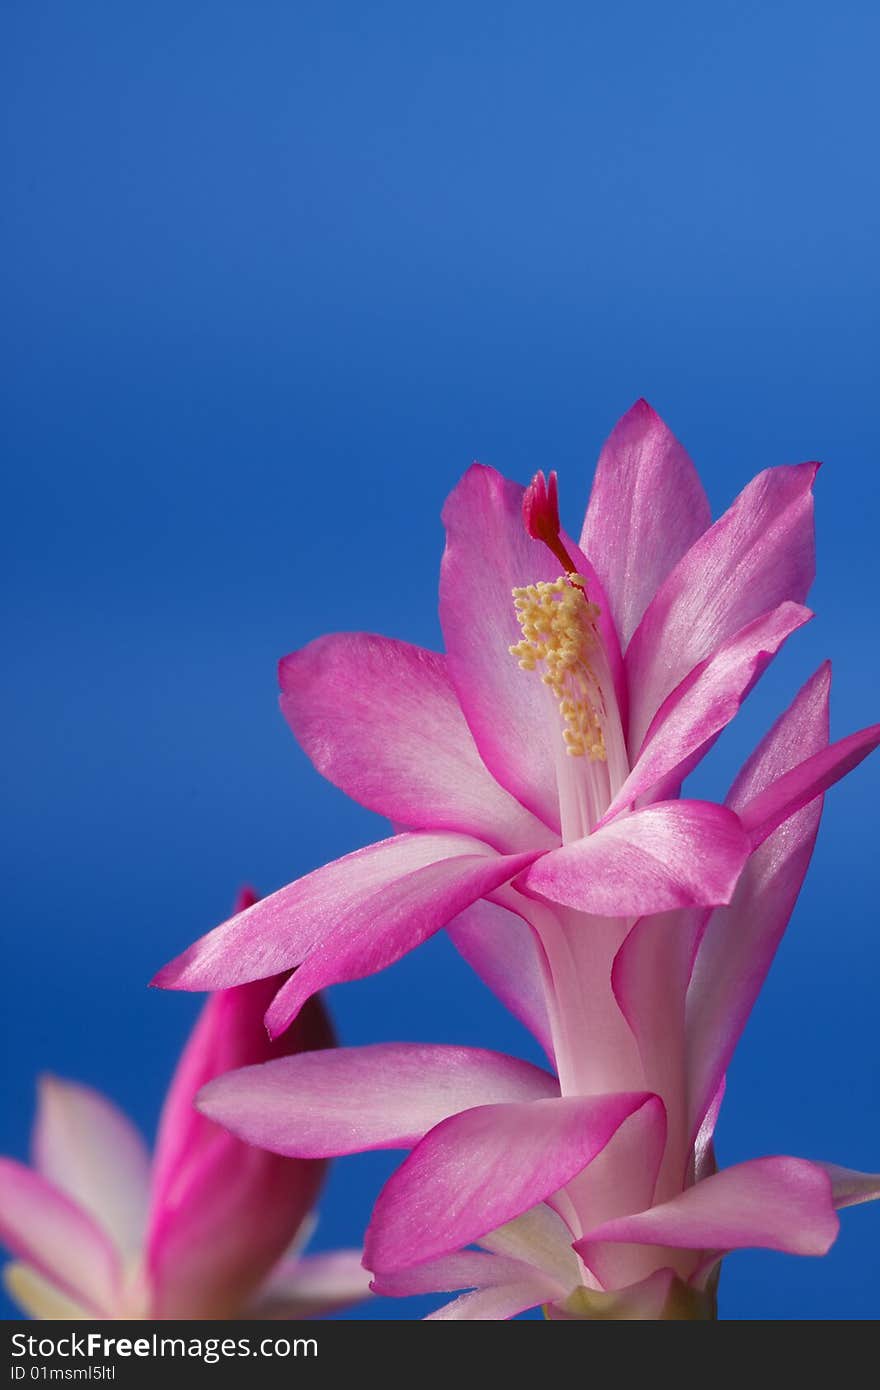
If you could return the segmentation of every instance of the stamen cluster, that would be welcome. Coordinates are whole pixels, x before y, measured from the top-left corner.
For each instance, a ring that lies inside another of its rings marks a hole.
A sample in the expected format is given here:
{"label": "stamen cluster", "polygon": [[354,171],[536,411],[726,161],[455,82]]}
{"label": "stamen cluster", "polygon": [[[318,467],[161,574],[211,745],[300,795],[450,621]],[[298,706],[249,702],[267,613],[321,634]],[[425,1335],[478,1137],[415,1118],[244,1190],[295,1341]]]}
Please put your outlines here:
{"label": "stamen cluster", "polygon": [[602,706],[601,694],[590,660],[598,640],[594,624],[599,615],[599,609],[586,598],[584,577],[572,573],[551,583],[545,581],[513,589],[514,608],[523,634],[523,639],[509,649],[523,671],[535,671],[541,664],[544,668],[541,678],[557,698],[564,726],[563,735],[567,753],[573,757],[586,757],[594,761],[606,761],[606,749],[600,714]]}

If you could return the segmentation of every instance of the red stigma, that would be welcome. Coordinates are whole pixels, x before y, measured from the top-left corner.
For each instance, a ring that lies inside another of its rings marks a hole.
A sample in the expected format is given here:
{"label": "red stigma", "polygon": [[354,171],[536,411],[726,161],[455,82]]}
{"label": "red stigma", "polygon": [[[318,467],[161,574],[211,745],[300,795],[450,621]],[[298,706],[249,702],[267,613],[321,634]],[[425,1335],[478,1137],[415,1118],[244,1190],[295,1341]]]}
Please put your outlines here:
{"label": "red stigma", "polygon": [[546,479],[543,471],[537,471],[523,496],[522,511],[525,529],[529,536],[546,544],[568,574],[575,573],[577,569],[560,538],[560,520],[559,515],[557,474],[553,470]]}

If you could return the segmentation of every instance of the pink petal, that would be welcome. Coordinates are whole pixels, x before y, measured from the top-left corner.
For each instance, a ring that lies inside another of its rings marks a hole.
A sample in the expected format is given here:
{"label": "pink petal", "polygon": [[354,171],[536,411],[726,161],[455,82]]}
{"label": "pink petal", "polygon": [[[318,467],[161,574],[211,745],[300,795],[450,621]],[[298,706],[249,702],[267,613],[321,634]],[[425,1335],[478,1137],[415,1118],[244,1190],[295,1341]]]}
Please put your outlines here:
{"label": "pink petal", "polygon": [[[284,1039],[270,1041],[261,1020],[279,984],[279,977],[214,993],[205,1003],[181,1055],[162,1109],[156,1146],[153,1179],[153,1207],[154,1217],[186,1178],[186,1172],[212,1150],[222,1136],[216,1125],[195,1108],[196,1096],[209,1081],[235,1069],[269,1061],[302,1051],[333,1047],[333,1030],[321,999],[313,1000]],[[289,1168],[290,1180],[300,1173],[311,1190],[314,1170],[307,1163]],[[232,1164],[242,1147],[226,1137],[230,1158]]]}
{"label": "pink petal", "polygon": [[111,1315],[122,1273],[119,1255],[101,1229],[81,1207],[41,1176],[11,1159],[0,1158],[0,1241],[16,1257],[32,1267],[63,1293],[88,1306],[96,1316]]}
{"label": "pink petal", "polygon": [[[466,853],[426,866],[352,903],[346,912],[340,903],[334,925],[328,927],[319,946],[280,989],[264,1019],[271,1035],[276,1036],[288,1026],[306,999],[321,988],[375,974],[411,951],[475,901],[498,888],[534,860],[534,853],[500,857],[474,841],[477,852]],[[344,890],[347,897],[351,892],[350,880]]]}
{"label": "pink petal", "polygon": [[321,1175],[320,1165],[313,1165],[309,1189],[292,1168],[294,1162],[248,1147],[218,1130],[218,1139],[196,1164],[183,1171],[170,1202],[159,1211],[153,1223],[147,1262],[153,1288],[152,1317],[164,1319],[227,1319],[240,1316],[296,1234],[298,1226],[314,1202]]}
{"label": "pink petal", "polygon": [[560,1189],[602,1149],[625,1118],[643,1105],[660,1103],[645,1093],[540,1100],[483,1106],[448,1118],[426,1135],[381,1191],[365,1241],[365,1265],[377,1272],[399,1269],[457,1250],[516,1217]]}
{"label": "pink petal", "polygon": [[521,636],[513,607],[512,588],[558,577],[559,564],[543,544],[527,536],[522,519],[523,489],[488,467],[473,465],[449,497],[442,515],[448,535],[440,582],[440,612],[451,677],[484,762],[502,786],[556,831],[559,824],[551,725],[547,715],[546,695],[540,681],[527,678],[507,651]]}
{"label": "pink petal", "polygon": [[590,835],[548,853],[536,861],[520,880],[525,886],[551,900],[599,916],[640,916],[682,907],[729,902],[748,853],[748,842],[735,815],[725,808],[701,801],[660,802],[616,819]]}
{"label": "pink petal", "polygon": [[561,907],[526,889],[520,879],[515,887],[503,888],[493,897],[528,920],[539,939],[547,966],[547,1004],[552,1021],[555,1067],[564,1094],[595,1094],[643,1087],[643,1077],[634,1038],[609,988],[612,962],[632,924],[626,916],[591,916]]}
{"label": "pink petal", "polygon": [[826,660],[803,685],[787,709],[780,715],[743,764],[727,794],[726,803],[740,815],[753,799],[808,756],[827,747],[829,740],[829,703],[831,680],[831,664]]}
{"label": "pink petal", "polygon": [[553,1286],[540,1279],[536,1278],[516,1283],[500,1285],[467,1293],[452,1302],[429,1314],[425,1320],[508,1320],[529,1309],[541,1305],[556,1296]]}
{"label": "pink petal", "polygon": [[[443,513],[448,539],[441,572],[440,611],[451,678],[483,761],[500,784],[556,832],[560,825],[554,754],[559,733],[549,715],[545,686],[533,674],[522,671],[508,649],[521,639],[512,599],[512,588],[558,578],[561,564],[544,544],[527,536],[522,515],[523,489],[489,468],[474,464],[448,499]],[[619,701],[623,700],[624,686],[619,644],[601,585],[589,561],[563,536],[569,554],[586,580],[590,599],[600,607],[599,625]]]}
{"label": "pink petal", "polygon": [[[594,1161],[567,1186],[566,1195],[573,1205],[582,1229],[588,1230],[602,1222],[640,1210],[652,1203],[667,1144],[667,1123],[664,1105],[658,1103],[641,1109],[627,1119]],[[616,1288],[634,1283],[653,1271],[656,1265],[656,1252],[634,1245],[624,1246],[592,1240],[588,1246],[578,1247],[584,1262],[603,1288]]]}
{"label": "pink petal", "polygon": [[481,899],[468,908],[448,925],[448,933],[458,951],[494,994],[536,1037],[552,1062],[553,1047],[543,982],[542,950],[534,932],[524,919],[503,907]]}
{"label": "pink petal", "polygon": [[666,699],[653,720],[637,763],[603,818],[603,823],[663,782],[681,782],[712,745],[718,735],[734,717],[758,678],[788,636],[813,616],[808,609],[787,601],[771,612],[758,617],[721,646],[705,662],[696,667]]}
{"label": "pink petal", "polygon": [[[283,972],[304,961],[316,946],[359,936],[376,938],[380,923],[394,932],[411,913],[414,945],[487,890],[479,887],[480,878],[503,881],[523,860],[499,858],[483,843],[463,835],[440,833],[405,833],[363,848],[320,868],[257,903],[207,934],[158,973],[153,982],[161,987],[194,990],[220,989]],[[475,885],[472,895],[464,885]],[[431,901],[439,892],[441,903]]]}
{"label": "pink petal", "polygon": [[722,1076],[717,1090],[702,1120],[694,1141],[694,1179],[698,1182],[717,1171],[717,1164],[714,1147],[714,1136],[726,1088],[726,1077]]}
{"label": "pink petal", "polygon": [[358,802],[402,825],[418,828],[455,830],[473,834],[500,849],[535,847],[552,842],[548,830],[498,784],[481,760],[446,671],[445,657],[409,644],[366,634],[345,634],[322,637],[280,662],[281,707],[294,734],[319,771]]}
{"label": "pink petal", "polygon": [[711,511],[699,478],[686,452],[646,401],[640,399],[616,424],[600,455],[579,546],[593,563],[609,599],[622,645],[627,645],[650,599],[678,561],[711,523]]}
{"label": "pink petal", "polygon": [[642,1210],[654,1200],[656,1182],[665,1149],[667,1130],[665,1106],[656,1103],[644,1106],[626,1119],[602,1151],[567,1187],[567,1192],[580,1216],[591,1226],[620,1215]]}
{"label": "pink petal", "polygon": [[365,1300],[370,1294],[370,1274],[363,1268],[360,1250],[339,1250],[282,1262],[272,1273],[249,1308],[247,1314],[249,1319],[306,1319],[325,1316]]}
{"label": "pink petal", "polygon": [[128,1118],[104,1097],[91,1088],[46,1075],[40,1080],[37,1119],[33,1139],[34,1165],[39,1173],[88,1212],[122,1252],[134,1252],[139,1248],[143,1233],[149,1192],[150,1157],[143,1140]]}
{"label": "pink petal", "polygon": [[179,1064],[161,1119],[147,1255],[153,1290],[153,1317],[237,1317],[297,1235],[316,1198],[325,1171],[322,1162],[281,1158],[242,1143],[192,1108],[195,1095],[202,1084],[229,1068],[274,1059],[303,1047],[318,1048],[332,1044],[332,1032],[321,1002],[312,1000],[291,1031],[280,1041],[271,1043],[262,1025],[262,1015],[280,981],[270,978],[213,995],[206,1004]]}
{"label": "pink petal", "polygon": [[756,848],[781,824],[840,780],[862,762],[880,743],[880,723],[846,737],[822,749],[785,773],[745,805],[740,812],[741,821]]}
{"label": "pink petal", "polygon": [[829,1178],[818,1165],[791,1157],[767,1157],[733,1166],[703,1180],[671,1200],[637,1214],[610,1220],[589,1233],[589,1240],[633,1242],[697,1250],[725,1250],[753,1246],[806,1255],[823,1255],[834,1241],[839,1224],[833,1208]]}
{"label": "pink petal", "polygon": [[462,1047],[419,1044],[377,1044],[302,1054],[220,1076],[201,1092],[198,1109],[248,1142],[278,1153],[302,1156],[326,1156],[385,1148],[410,1148],[440,1121],[463,1110],[495,1102],[534,1099],[558,1094],[558,1084],[552,1076],[529,1064],[494,1052]]}
{"label": "pink petal", "polygon": [[[730,906],[714,911],[700,942],[687,993],[687,1043],[690,1134],[695,1134],[724,1075],[784,933],[809,864],[821,814],[821,798],[817,798],[773,833],[749,858]],[[794,762],[827,746],[830,669],[826,664],[808,681],[753,754],[730,791],[727,804],[737,811],[785,773]]]}
{"label": "pink petal", "polygon": [[684,1090],[685,1063],[685,1000],[697,938],[706,921],[705,909],[662,913],[640,919],[631,929],[616,956],[612,971],[612,987],[618,1004],[636,1040],[647,1086],[664,1100],[669,1132],[657,1196],[661,1199],[680,1189],[692,1148]]}
{"label": "pink petal", "polygon": [[787,600],[803,603],[814,575],[814,547],[811,488],[817,465],[807,464],[769,469],[752,480],[725,514],[694,543],[665,580],[648,607],[632,639],[626,658],[631,694],[630,721],[630,751],[634,758],[657,710],[675,687],[719,646],[755,618]]}
{"label": "pink petal", "polygon": [[838,1209],[874,1200],[880,1199],[880,1174],[865,1173],[824,1162],[817,1165],[825,1171],[831,1180],[834,1205]]}

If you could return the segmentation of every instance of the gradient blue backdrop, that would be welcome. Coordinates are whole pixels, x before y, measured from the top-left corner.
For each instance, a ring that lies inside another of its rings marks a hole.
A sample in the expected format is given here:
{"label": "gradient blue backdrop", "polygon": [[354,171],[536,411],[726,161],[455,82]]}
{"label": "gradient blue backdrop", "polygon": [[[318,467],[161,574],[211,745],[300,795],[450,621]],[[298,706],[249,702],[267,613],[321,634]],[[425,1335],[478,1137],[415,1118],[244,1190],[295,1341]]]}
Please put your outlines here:
{"label": "gradient blue backdrop", "polygon": [[[369,628],[435,646],[440,503],[474,456],[524,481],[541,465],[560,469],[569,524],[576,525],[602,438],[634,397],[646,394],[692,451],[717,511],[758,468],[818,456],[819,616],[776,663],[698,780],[702,792],[723,792],[740,757],[824,656],[835,660],[834,732],[878,719],[879,500],[877,478],[878,189],[876,171],[878,11],[873,3],[459,4],[155,0],[151,5],[14,0],[3,7],[0,66],[6,220],[3,236],[6,634],[1,726],[6,736],[4,1090],[0,1151],[25,1155],[36,1073],[44,1067],[106,1088],[149,1132],[196,1001],[146,990],[153,969],[224,915],[242,878],[266,891],[384,832],[384,826],[316,777],[275,708],[275,659],[326,629]],[[880,766],[869,762],[832,794],[804,896],[733,1069],[719,1138],[723,1161],[780,1150],[880,1169],[877,1020]],[[381,977],[332,992],[342,1039],[419,1038],[529,1048],[528,1041],[440,938]],[[726,1318],[876,1317],[880,1208],[844,1213],[842,1239],[826,1261],[739,1254],[725,1266],[721,1305]],[[319,1246],[357,1241],[391,1155],[337,1164],[324,1204]],[[432,1304],[377,1302],[365,1316],[415,1316]]]}

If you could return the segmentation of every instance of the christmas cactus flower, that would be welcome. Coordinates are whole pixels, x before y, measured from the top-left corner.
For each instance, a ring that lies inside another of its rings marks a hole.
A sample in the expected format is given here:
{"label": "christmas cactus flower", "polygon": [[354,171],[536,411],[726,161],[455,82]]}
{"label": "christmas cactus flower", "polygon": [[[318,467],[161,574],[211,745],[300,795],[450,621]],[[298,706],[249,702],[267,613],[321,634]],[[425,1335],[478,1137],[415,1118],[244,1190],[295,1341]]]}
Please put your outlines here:
{"label": "christmas cactus flower", "polygon": [[215,1082],[202,1096],[206,1113],[276,1153],[313,1157],[371,1147],[416,1147],[378,1200],[365,1258],[383,1292],[471,1288],[450,1316],[505,1317],[540,1302],[560,1317],[708,1316],[719,1257],[745,1244],[821,1254],[836,1234],[835,1205],[875,1195],[876,1180],[782,1156],[715,1173],[711,1137],[728,1060],[786,924],[812,851],[823,793],[880,742],[880,725],[830,744],[827,729],[828,669],[821,668],[747,763],[723,805],[681,797],[681,785],[733,716],[776,650],[811,614],[802,606],[813,576],[812,464],[759,473],[715,524],[689,457],[643,401],[618,424],[601,455],[579,545],[560,529],[554,476],[523,489],[476,465],[448,500],[440,602],[446,657],[366,634],[323,638],[281,662],[282,709],[317,769],[365,805],[389,816],[401,832],[307,876],[210,932],[156,977],[166,987],[215,990],[299,967],[276,994],[265,1020],[280,1035],[317,988],[377,972],[445,925],[470,964],[543,1042],[553,1071],[467,1049],[375,1048],[289,1058]]}
{"label": "christmas cactus flower", "polygon": [[[312,1212],[326,1166],[319,1160],[284,1159],[245,1144],[194,1110],[193,1099],[201,1086],[225,1070],[333,1045],[331,1025],[319,998],[311,1001],[281,1045],[268,1042],[260,1019],[279,981],[262,981],[212,995],[206,1002],[179,1062],[163,1108],[155,1154],[151,1158],[136,1128],[108,1099],[86,1086],[49,1077],[42,1079],[33,1142],[33,1167],[0,1157],[0,1240],[15,1258],[3,1271],[8,1292],[30,1316],[45,1319],[204,1319],[313,1317],[366,1297],[368,1281],[357,1250],[302,1257],[299,1252],[314,1226]],[[256,899],[244,892],[238,901],[242,910]]]}
{"label": "christmas cactus flower", "polygon": [[[446,656],[367,633],[323,637],[281,661],[281,707],[301,744],[321,772],[362,804],[389,817],[402,832],[314,871],[217,927],[159,972],[154,983],[177,989],[216,990],[299,967],[277,993],[265,1017],[271,1034],[279,1035],[317,988],[378,972],[478,902],[498,902],[507,889],[590,918],[594,954],[597,931],[620,944],[625,923],[650,914],[727,905],[754,847],[858,762],[880,739],[875,727],[822,750],[764,789],[760,804],[743,809],[680,798],[680,784],[715,741],[780,645],[812,615],[802,606],[814,574],[811,464],[773,468],[758,475],[714,525],[691,460],[649,406],[641,401],[619,423],[601,454],[580,547],[560,531],[555,484],[539,475],[528,492],[485,466],[473,465],[446,504],[447,545],[441,573],[440,604]],[[495,978],[497,953],[505,966],[510,953],[468,917],[455,939],[479,971]]]}

